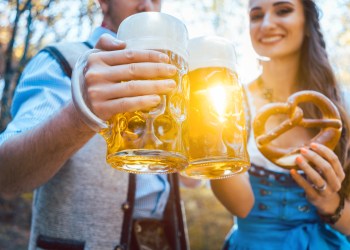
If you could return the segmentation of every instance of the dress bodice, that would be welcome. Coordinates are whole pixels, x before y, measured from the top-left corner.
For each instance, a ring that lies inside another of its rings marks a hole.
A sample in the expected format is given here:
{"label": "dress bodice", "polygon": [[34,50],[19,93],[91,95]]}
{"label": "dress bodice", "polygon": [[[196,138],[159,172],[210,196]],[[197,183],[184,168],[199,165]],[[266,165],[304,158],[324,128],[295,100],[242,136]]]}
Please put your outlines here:
{"label": "dress bodice", "polygon": [[[323,222],[318,215],[316,209],[307,199],[304,190],[296,183],[288,172],[272,163],[260,153],[255,143],[253,130],[251,128],[250,137],[248,143],[248,151],[250,155],[252,165],[249,170],[250,182],[254,193],[255,201],[254,206],[246,218],[237,218],[236,223],[229,235],[226,241],[224,250],[288,250],[293,249],[304,250],[309,249],[314,250],[343,250],[350,249],[350,244],[347,240],[346,237]],[[248,102],[250,109],[250,113],[253,120],[256,111],[252,102],[252,97],[246,88]]]}

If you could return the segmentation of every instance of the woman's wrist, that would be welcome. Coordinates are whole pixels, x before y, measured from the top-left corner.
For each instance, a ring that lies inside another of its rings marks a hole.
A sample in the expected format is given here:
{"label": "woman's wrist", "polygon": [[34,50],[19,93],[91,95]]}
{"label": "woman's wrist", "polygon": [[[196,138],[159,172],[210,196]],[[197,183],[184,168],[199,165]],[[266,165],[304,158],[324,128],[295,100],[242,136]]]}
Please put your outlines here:
{"label": "woman's wrist", "polygon": [[322,220],[326,223],[333,225],[339,220],[343,212],[345,204],[345,199],[344,195],[340,194],[339,195],[339,204],[334,213],[318,213]]}
{"label": "woman's wrist", "polygon": [[322,205],[317,206],[317,210],[319,214],[323,215],[334,214],[337,208],[338,208],[341,201],[340,194],[338,193],[334,193],[331,197],[327,197],[327,201],[326,202],[322,202]]}

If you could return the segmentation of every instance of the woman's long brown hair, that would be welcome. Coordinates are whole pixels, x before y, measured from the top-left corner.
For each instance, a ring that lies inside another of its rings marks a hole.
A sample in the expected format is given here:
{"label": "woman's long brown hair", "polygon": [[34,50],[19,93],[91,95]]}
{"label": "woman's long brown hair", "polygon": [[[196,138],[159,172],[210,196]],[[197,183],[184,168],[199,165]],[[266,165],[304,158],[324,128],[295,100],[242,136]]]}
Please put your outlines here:
{"label": "woman's long brown hair", "polygon": [[[342,187],[340,191],[341,195],[348,197],[350,193],[350,154],[349,150],[350,136],[350,126],[349,115],[346,113],[345,106],[342,100],[340,89],[328,58],[326,50],[326,45],[323,36],[321,32],[319,20],[320,16],[320,11],[313,0],[301,0],[304,8],[305,24],[305,38],[301,50],[299,84],[300,82],[300,90],[305,89],[314,90],[322,93],[331,99],[338,109],[340,113],[343,125],[341,137],[335,151],[345,171],[346,175],[345,179],[342,184]],[[313,107],[305,107],[305,112],[311,117],[318,117],[318,111]]]}

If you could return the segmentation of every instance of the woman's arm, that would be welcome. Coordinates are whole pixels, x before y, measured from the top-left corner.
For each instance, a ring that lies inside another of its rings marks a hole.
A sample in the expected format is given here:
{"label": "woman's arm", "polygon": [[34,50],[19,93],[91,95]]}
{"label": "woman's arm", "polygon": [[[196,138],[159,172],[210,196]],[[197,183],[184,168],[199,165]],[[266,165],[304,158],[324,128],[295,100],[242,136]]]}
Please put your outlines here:
{"label": "woman's arm", "polygon": [[254,197],[252,189],[249,180],[249,176],[246,172],[245,174],[233,175],[235,176],[224,179],[216,180],[211,180],[211,187],[215,195],[218,199],[225,207],[226,209],[234,215],[243,218],[247,216],[252,208],[254,204]]}

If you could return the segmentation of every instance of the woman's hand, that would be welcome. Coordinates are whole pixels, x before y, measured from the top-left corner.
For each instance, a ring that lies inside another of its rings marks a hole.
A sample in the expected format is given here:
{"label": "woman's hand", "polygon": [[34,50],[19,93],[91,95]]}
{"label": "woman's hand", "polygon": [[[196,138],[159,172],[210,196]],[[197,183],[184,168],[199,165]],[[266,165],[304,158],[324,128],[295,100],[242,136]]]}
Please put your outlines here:
{"label": "woman's hand", "polygon": [[107,120],[117,113],[130,112],[140,110],[146,110],[158,105],[160,101],[160,95],[164,95],[173,90],[176,84],[172,77],[177,73],[177,68],[169,63],[169,58],[166,54],[152,50],[137,50],[125,49],[125,43],[117,40],[109,35],[103,35],[97,43],[96,48],[102,50],[98,52],[90,54],[84,71],[85,79],[85,99],[92,112],[103,120]]}
{"label": "woman's hand", "polygon": [[322,144],[312,143],[310,147],[311,149],[302,148],[301,151],[302,156],[297,158],[296,162],[299,168],[304,171],[306,178],[301,175],[294,169],[290,171],[293,178],[305,191],[307,198],[318,210],[320,214],[333,214],[339,205],[340,199],[338,192],[341,188],[341,184],[345,177],[345,173],[337,156],[332,150]]}

